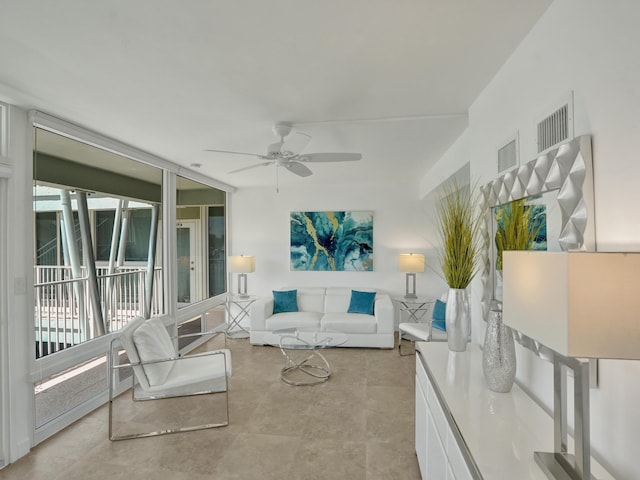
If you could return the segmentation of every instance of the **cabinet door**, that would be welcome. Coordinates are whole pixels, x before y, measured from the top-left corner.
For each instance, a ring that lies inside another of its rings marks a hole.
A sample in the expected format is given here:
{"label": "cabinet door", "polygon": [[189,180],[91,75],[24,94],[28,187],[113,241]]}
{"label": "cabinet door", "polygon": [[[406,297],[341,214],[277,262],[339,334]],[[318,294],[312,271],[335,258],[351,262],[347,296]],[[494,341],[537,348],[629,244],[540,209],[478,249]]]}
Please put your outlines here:
{"label": "cabinet door", "polygon": [[473,478],[465,461],[461,449],[450,430],[447,435],[446,445],[450,466],[454,474],[454,478],[457,480],[472,480]]}
{"label": "cabinet door", "polygon": [[445,451],[444,445],[440,437],[432,417],[431,412],[427,409],[427,445],[426,474],[425,478],[428,480],[442,480],[447,478],[448,460]]}
{"label": "cabinet door", "polygon": [[420,469],[423,479],[425,478],[426,472],[427,442],[427,405],[426,396],[423,390],[423,386],[420,378],[416,375],[415,398],[415,445],[416,453]]}

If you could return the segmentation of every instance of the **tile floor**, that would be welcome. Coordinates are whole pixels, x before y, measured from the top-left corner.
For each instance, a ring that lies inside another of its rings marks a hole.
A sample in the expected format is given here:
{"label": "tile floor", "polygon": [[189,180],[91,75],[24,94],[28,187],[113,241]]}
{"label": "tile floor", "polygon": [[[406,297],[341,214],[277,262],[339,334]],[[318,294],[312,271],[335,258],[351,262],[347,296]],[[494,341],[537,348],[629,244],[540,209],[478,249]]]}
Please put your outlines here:
{"label": "tile floor", "polygon": [[105,405],[34,448],[31,453],[0,471],[0,479],[56,480],[61,479],[172,479],[176,480],[227,479],[287,479],[384,480],[419,479],[420,475],[414,451],[414,356],[399,357],[398,350],[355,349],[329,349],[325,353],[333,368],[333,374],[327,383],[308,387],[290,387],[278,379],[283,357],[278,348],[251,346],[247,339],[228,340],[226,345],[232,351],[233,369],[229,395],[230,425],[226,427],[150,438],[111,442],[107,438],[107,409]]}

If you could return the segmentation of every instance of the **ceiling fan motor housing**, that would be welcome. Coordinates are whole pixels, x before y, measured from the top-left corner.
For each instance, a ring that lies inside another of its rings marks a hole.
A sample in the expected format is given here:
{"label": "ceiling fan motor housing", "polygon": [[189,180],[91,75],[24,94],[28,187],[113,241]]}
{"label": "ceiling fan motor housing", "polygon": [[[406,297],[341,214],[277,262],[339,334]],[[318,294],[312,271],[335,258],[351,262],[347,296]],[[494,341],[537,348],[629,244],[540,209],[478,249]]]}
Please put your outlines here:
{"label": "ceiling fan motor housing", "polygon": [[281,139],[289,135],[292,129],[292,125],[290,123],[284,122],[278,122],[280,123],[276,123],[273,127],[273,132],[281,138]]}

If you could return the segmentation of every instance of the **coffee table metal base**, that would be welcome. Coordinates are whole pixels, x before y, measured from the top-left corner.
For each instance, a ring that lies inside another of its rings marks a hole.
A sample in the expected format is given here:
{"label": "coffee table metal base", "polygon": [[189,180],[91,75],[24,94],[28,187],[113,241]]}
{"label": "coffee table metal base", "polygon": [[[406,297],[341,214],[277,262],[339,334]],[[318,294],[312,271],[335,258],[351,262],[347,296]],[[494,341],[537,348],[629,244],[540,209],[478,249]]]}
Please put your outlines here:
{"label": "coffee table metal base", "polygon": [[[285,366],[281,370],[281,380],[288,385],[297,386],[314,385],[328,381],[331,374],[331,368],[325,357],[317,350],[304,351],[306,355],[302,361],[298,361],[289,353],[292,351],[281,348],[282,353],[286,358]],[[303,380],[295,379],[300,376]]]}

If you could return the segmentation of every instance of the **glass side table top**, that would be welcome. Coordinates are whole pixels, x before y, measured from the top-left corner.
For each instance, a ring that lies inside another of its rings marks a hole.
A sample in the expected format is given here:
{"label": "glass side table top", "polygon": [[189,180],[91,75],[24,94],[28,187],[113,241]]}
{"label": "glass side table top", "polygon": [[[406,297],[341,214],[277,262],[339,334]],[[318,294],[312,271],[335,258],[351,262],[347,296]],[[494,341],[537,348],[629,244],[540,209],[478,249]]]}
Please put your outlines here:
{"label": "glass side table top", "polygon": [[249,295],[231,294],[227,294],[227,300],[233,302],[253,302],[258,299],[258,296],[254,295]]}
{"label": "glass side table top", "polygon": [[404,306],[414,306],[425,305],[435,303],[436,300],[434,298],[423,296],[419,296],[414,298],[402,296],[393,296],[392,300]]}
{"label": "glass side table top", "polygon": [[407,298],[408,297],[393,297],[393,301],[399,304],[399,309],[402,311],[407,312],[409,321],[416,322],[420,322],[428,311],[431,309],[436,300],[432,298],[428,297]]}

